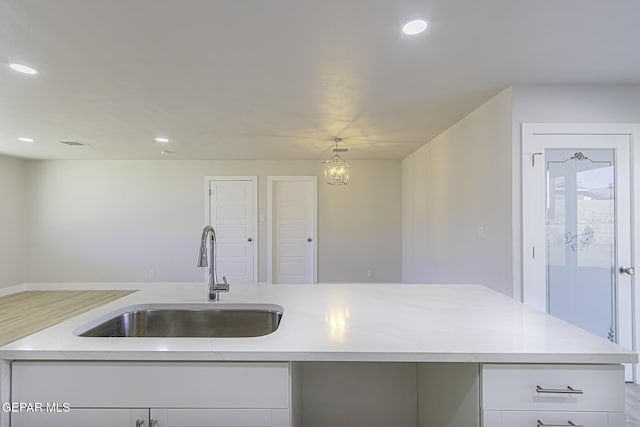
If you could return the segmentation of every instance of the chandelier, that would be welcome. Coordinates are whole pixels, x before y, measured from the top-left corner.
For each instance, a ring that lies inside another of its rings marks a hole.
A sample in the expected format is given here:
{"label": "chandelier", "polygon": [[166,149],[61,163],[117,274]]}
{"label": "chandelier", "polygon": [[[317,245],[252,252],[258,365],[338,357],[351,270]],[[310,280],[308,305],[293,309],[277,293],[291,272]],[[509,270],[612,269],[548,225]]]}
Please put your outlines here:
{"label": "chandelier", "polygon": [[348,148],[338,148],[338,143],[342,141],[343,138],[335,137],[331,140],[336,144],[333,150],[334,156],[330,159],[323,162],[325,175],[327,184],[332,185],[347,185],[349,178],[350,165],[337,153],[342,152],[347,152]]}

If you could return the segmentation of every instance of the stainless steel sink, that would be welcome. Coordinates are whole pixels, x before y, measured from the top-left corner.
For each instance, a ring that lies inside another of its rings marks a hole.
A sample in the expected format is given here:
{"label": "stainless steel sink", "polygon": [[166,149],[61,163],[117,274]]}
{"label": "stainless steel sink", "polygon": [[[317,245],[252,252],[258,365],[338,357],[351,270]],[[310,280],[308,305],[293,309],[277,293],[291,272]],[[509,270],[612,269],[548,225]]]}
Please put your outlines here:
{"label": "stainless steel sink", "polygon": [[274,305],[258,304],[194,304],[190,305],[170,304],[156,304],[129,307],[101,318],[75,331],[75,334],[84,337],[247,337],[255,337],[267,335],[274,332],[278,327],[284,311],[282,307]]}

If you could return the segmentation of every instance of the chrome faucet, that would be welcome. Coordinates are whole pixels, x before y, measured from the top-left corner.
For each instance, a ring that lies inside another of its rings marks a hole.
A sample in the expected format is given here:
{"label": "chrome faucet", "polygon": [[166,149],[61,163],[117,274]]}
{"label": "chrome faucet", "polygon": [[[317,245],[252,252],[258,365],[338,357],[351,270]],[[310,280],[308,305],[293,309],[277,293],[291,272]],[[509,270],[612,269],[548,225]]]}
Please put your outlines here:
{"label": "chrome faucet", "polygon": [[[217,283],[216,266],[216,235],[212,225],[208,225],[203,229],[197,267],[205,267],[209,266],[208,299],[210,301],[214,302],[220,299],[219,292],[229,292],[229,285],[226,278],[223,275],[223,283]],[[207,247],[206,243],[208,235],[211,235],[210,244],[210,265],[208,264],[207,257]]]}

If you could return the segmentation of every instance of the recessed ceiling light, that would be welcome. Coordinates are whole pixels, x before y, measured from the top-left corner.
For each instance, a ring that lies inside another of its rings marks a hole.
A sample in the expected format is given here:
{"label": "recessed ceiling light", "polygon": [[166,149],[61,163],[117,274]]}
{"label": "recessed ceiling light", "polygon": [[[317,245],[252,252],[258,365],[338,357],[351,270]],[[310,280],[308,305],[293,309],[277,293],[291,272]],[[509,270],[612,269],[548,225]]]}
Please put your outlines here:
{"label": "recessed ceiling light", "polygon": [[34,139],[25,137],[19,137],[18,140],[25,143],[33,143],[34,141]]}
{"label": "recessed ceiling light", "polygon": [[36,69],[26,65],[17,63],[10,63],[9,66],[12,70],[25,74],[34,75],[39,73]]}
{"label": "recessed ceiling light", "polygon": [[156,137],[155,140],[156,142],[161,143],[168,143],[169,141],[169,139],[165,137]]}
{"label": "recessed ceiling light", "polygon": [[421,33],[425,31],[429,26],[428,20],[420,19],[416,19],[408,22],[403,25],[402,30],[404,34],[411,35],[416,35]]}

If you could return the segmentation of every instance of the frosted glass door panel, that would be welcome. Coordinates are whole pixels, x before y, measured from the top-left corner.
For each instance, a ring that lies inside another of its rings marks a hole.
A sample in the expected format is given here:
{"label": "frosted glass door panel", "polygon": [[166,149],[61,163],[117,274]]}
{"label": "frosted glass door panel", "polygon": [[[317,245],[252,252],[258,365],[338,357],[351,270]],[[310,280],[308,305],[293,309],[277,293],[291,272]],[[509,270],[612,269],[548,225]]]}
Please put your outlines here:
{"label": "frosted glass door panel", "polygon": [[615,151],[611,149],[572,150],[566,149],[547,149],[545,153],[547,184],[546,236],[547,248],[547,290],[548,312],[553,315],[613,341],[616,336],[616,287],[614,269],[616,263],[615,184]]}

